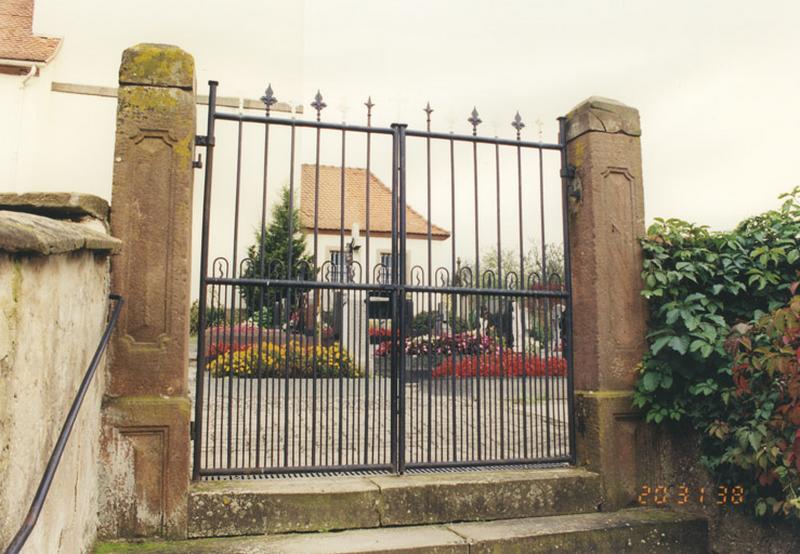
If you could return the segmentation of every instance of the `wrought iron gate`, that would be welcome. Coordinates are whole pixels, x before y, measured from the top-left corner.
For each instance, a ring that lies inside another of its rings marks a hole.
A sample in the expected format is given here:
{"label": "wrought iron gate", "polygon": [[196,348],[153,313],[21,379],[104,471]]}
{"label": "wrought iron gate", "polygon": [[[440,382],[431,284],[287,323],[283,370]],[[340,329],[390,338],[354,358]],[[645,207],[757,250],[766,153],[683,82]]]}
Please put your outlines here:
{"label": "wrought iron gate", "polygon": [[[372,126],[372,100],[366,101],[366,126],[321,122],[324,101],[319,93],[312,104],[317,120],[282,119],[269,113],[276,101],[270,88],[266,90],[264,116],[217,109],[217,82],[210,81],[207,133],[195,142],[206,149],[202,231],[194,437],[194,476],[381,470],[400,472],[411,468],[571,462],[574,454],[570,272],[566,214],[568,200],[565,119],[560,118],[558,143],[523,141],[520,114],[513,119],[516,140],[477,136],[481,121],[475,109],[469,119],[471,136],[431,131],[431,107],[426,106],[426,130],[411,130],[404,124]],[[554,155],[561,252],[556,252],[546,241],[545,156]],[[215,149],[223,144],[218,121],[235,137],[231,176],[222,186],[214,175]],[[408,168],[422,174],[424,215],[408,206]],[[275,160],[287,162],[288,186],[279,202],[270,202]],[[341,146],[338,165],[321,165],[322,136],[338,136]],[[244,254],[242,229],[247,211],[257,213],[254,243]],[[311,135],[314,161],[303,165],[297,145],[301,131]],[[351,143],[358,142],[363,168],[348,167]],[[212,207],[222,200],[234,203],[223,218],[212,219]],[[449,231],[432,223],[434,207],[449,215]],[[261,159],[248,164],[246,151],[257,136]],[[274,133],[283,132],[289,151],[276,153]],[[254,162],[260,173],[254,195],[251,174]],[[538,232],[535,249],[524,233]],[[507,166],[515,168],[509,180],[500,179]],[[388,167],[386,186],[376,176]],[[487,158],[494,178],[485,179]]]}

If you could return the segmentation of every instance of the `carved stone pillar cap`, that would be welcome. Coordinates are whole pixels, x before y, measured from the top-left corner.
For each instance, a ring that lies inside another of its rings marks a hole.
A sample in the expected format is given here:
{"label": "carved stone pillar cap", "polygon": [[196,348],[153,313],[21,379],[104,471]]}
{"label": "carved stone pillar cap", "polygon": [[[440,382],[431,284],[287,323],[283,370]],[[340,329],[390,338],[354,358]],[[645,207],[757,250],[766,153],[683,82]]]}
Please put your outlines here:
{"label": "carved stone pillar cap", "polygon": [[638,110],[615,100],[601,97],[593,96],[584,101],[574,108],[567,116],[568,121],[567,140],[572,140],[585,133],[594,131],[615,134],[622,134],[630,136],[641,136],[640,118]]}
{"label": "carved stone pillar cap", "polygon": [[194,82],[194,60],[191,55],[178,47],[174,45],[142,43],[126,49],[123,53],[119,73],[119,85],[140,85],[179,88],[188,90],[192,89]]}

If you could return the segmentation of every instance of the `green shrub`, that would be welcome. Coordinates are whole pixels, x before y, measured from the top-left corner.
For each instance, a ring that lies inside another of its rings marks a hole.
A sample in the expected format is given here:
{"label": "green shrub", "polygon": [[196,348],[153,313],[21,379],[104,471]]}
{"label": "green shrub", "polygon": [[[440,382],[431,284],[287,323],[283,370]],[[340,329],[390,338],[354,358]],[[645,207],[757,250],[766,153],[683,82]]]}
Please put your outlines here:
{"label": "green shrub", "polygon": [[[223,308],[207,306],[206,311],[206,328],[225,323],[225,312]],[[190,308],[190,336],[196,336],[197,334],[199,322],[199,301],[195,299]]]}
{"label": "green shrub", "polygon": [[264,306],[253,312],[248,319],[248,322],[258,325],[265,328],[269,328],[276,324],[279,325],[284,322],[277,322],[272,320],[277,319],[275,316],[277,310],[273,307]]}
{"label": "green shrub", "polygon": [[435,311],[424,311],[414,315],[411,324],[411,336],[415,337],[424,335],[433,334],[436,332],[436,321],[440,319],[441,315]]}
{"label": "green shrub", "polygon": [[450,333],[457,334],[463,333],[477,329],[479,326],[479,320],[474,312],[469,314],[469,316],[463,318],[458,316],[449,320],[450,328]]}
{"label": "green shrub", "polygon": [[709,437],[710,425],[730,418],[730,392],[734,386],[732,353],[725,345],[733,325],[754,321],[784,305],[789,295],[790,282],[797,278],[798,261],[800,257],[800,187],[780,197],[785,201],[780,208],[746,220],[730,232],[711,232],[706,228],[675,219],[657,219],[642,242],[644,253],[643,278],[645,285],[643,294],[649,301],[649,352],[642,361],[634,395],[634,405],[645,411],[647,421],[658,423],[669,421],[688,423],[704,436],[705,465],[714,472],[721,468],[721,452]]}
{"label": "green shrub", "polygon": [[[305,235],[301,232],[299,212],[296,205],[292,203],[289,188],[285,186],[281,191],[281,200],[273,206],[270,220],[263,229],[259,227],[253,231],[253,243],[247,248],[247,262],[241,273],[242,278],[296,279],[301,275],[303,279],[314,280],[316,275],[310,268],[310,258],[304,254],[306,248]],[[238,288],[249,316],[267,307],[270,311],[276,303],[288,298],[293,308],[297,306],[301,294],[305,289],[290,289],[274,286],[265,287],[253,285],[243,285]],[[291,273],[286,267],[290,250],[292,263]],[[290,226],[293,233],[290,238],[289,232]],[[270,317],[269,325],[273,324]]]}

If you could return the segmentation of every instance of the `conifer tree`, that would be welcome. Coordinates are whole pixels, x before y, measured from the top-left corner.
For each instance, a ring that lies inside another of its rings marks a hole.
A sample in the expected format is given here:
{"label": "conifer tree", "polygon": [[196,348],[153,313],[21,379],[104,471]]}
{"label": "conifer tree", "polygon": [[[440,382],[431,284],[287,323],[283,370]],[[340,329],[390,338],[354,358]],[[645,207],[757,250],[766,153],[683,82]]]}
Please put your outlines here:
{"label": "conifer tree", "polygon": [[[299,209],[293,208],[290,217],[290,194],[287,186],[281,192],[281,200],[273,206],[271,217],[265,228],[255,230],[254,242],[248,249],[248,256],[252,262],[247,264],[242,272],[241,278],[297,279],[299,275],[303,279],[313,280],[314,276],[311,272],[310,259],[305,253],[306,245],[305,235],[300,230]],[[301,291],[296,288],[290,292],[284,287],[241,286],[240,290],[249,317],[261,313],[260,322],[264,325],[280,324],[274,320],[278,315],[274,310],[276,302],[283,302],[287,297],[287,293],[291,295],[290,305],[296,307]],[[291,249],[291,271],[287,271]],[[289,237],[290,221],[292,233]]]}

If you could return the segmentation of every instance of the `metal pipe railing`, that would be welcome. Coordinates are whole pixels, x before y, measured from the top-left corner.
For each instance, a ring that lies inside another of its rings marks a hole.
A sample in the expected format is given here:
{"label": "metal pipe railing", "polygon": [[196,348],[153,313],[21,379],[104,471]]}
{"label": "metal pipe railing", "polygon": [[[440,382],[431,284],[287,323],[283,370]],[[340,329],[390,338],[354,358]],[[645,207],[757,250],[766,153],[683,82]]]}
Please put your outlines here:
{"label": "metal pipe railing", "polygon": [[52,482],[84,398],[88,390],[100,360],[106,348],[119,316],[124,300],[120,295],[112,294],[108,297],[116,302],[116,304],[97,348],[81,383],[63,426],[27,515],[20,528],[7,548],[5,554],[18,554],[32,532],[41,512]]}

